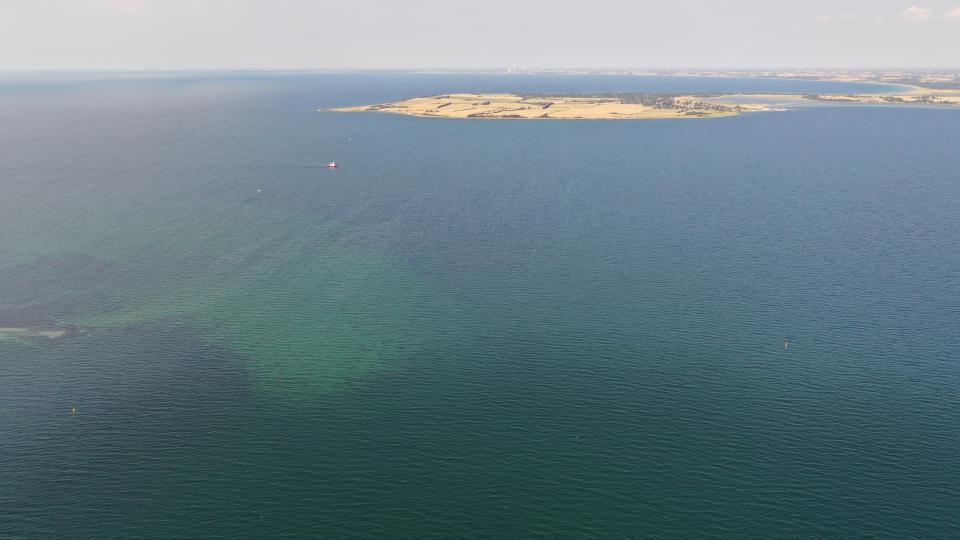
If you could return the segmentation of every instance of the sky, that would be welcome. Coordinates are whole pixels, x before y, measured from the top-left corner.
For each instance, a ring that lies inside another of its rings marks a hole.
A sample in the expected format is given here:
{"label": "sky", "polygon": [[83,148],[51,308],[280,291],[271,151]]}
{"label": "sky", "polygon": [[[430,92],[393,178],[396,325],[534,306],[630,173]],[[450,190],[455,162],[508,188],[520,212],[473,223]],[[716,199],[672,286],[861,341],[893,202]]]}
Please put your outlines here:
{"label": "sky", "polygon": [[549,68],[960,68],[960,0],[470,0],[0,0],[0,70],[151,70],[208,69]]}

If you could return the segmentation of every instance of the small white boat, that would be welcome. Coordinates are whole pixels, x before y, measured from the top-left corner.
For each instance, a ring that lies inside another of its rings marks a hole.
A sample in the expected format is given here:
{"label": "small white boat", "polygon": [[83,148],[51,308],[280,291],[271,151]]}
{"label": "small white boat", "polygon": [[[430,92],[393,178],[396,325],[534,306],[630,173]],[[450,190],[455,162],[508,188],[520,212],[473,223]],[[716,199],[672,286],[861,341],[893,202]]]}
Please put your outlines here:
{"label": "small white boat", "polygon": [[336,162],[335,161],[331,161],[327,166],[327,168],[331,169],[335,169],[338,167]]}

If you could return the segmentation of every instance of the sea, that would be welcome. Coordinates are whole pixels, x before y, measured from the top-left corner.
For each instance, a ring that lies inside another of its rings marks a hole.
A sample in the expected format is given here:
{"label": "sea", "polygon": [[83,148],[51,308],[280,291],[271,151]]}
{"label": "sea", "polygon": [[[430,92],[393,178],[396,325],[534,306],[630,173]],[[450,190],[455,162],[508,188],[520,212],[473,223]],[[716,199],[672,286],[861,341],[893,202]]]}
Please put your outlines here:
{"label": "sea", "polygon": [[732,78],[390,73],[11,73],[0,75],[0,525],[0,538],[959,538],[960,519],[960,108],[812,106],[726,118],[669,120],[462,120],[317,110],[453,92],[605,93],[610,92],[863,92],[883,89],[869,84]]}

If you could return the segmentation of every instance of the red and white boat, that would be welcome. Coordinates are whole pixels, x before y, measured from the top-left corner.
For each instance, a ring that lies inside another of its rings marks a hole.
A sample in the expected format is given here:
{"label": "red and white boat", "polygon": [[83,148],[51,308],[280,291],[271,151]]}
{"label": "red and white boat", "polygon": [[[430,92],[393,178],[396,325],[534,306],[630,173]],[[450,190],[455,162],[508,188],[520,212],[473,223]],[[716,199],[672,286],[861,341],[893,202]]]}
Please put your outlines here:
{"label": "red and white boat", "polygon": [[338,167],[336,162],[335,161],[331,161],[327,166],[327,168],[331,169],[335,169]]}

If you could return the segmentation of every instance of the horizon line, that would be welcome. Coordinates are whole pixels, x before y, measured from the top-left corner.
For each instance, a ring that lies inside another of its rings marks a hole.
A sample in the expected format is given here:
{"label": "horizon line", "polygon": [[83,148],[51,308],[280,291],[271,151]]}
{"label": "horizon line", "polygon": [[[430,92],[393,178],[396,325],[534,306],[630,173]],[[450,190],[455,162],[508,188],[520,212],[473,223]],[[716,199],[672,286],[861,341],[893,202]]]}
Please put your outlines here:
{"label": "horizon line", "polygon": [[201,72],[421,72],[425,71],[438,72],[488,72],[511,73],[564,72],[610,73],[695,71],[700,72],[760,72],[817,71],[832,72],[855,71],[897,71],[926,72],[937,71],[960,72],[960,67],[906,67],[900,66],[872,67],[856,66],[834,67],[812,66],[762,67],[693,67],[689,66],[667,67],[535,67],[496,66],[494,67],[199,67],[182,67],[151,68],[147,67],[123,68],[0,68],[0,73],[76,73],[89,72],[112,73]]}

